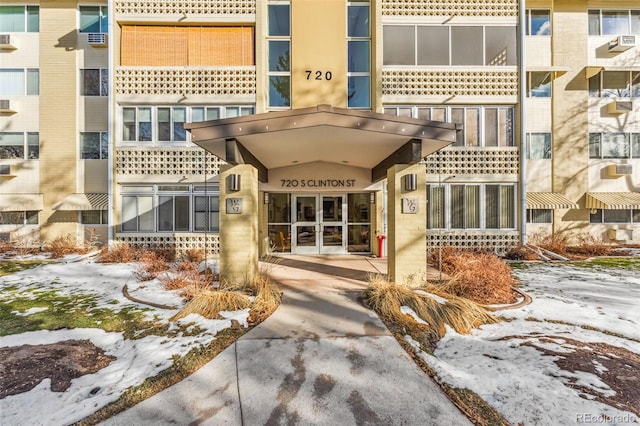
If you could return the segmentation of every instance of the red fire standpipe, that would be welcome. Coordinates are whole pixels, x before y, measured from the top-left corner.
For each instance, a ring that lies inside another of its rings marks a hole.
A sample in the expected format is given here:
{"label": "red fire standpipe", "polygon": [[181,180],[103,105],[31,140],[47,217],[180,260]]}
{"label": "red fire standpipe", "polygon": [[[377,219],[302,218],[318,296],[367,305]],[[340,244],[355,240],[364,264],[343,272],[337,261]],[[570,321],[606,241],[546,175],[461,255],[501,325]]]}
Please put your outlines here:
{"label": "red fire standpipe", "polygon": [[383,256],[383,251],[384,241],[386,238],[386,236],[384,235],[378,235],[378,258],[382,258]]}

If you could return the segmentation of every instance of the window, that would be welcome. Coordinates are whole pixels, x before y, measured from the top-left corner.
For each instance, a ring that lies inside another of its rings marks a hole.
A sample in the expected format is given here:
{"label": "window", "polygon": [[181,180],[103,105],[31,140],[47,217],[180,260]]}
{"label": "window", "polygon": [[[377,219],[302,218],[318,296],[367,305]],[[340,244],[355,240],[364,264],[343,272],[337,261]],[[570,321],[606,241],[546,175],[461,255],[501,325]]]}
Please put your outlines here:
{"label": "window", "polygon": [[455,106],[445,107],[441,106],[433,107],[423,106],[405,107],[385,106],[384,113],[389,114],[417,118],[424,120],[440,121],[464,124],[463,129],[459,131],[454,146],[515,146],[514,123],[514,107],[473,107]]}
{"label": "window", "polygon": [[371,93],[370,60],[370,7],[368,3],[357,3],[353,2],[348,4],[347,41],[348,83],[347,104],[349,108],[362,108],[369,109],[371,106],[370,91]]}
{"label": "window", "polygon": [[527,97],[551,97],[551,72],[527,72]]}
{"label": "window", "polygon": [[427,229],[515,229],[515,185],[466,184],[439,185],[427,185]]}
{"label": "window", "polygon": [[526,209],[527,223],[548,224],[552,224],[553,211],[550,209]]}
{"label": "window", "polygon": [[606,35],[614,35],[633,34],[640,35],[640,10],[607,10],[593,9],[588,12],[589,35],[593,36]]}
{"label": "window", "polygon": [[0,6],[0,33],[23,32],[39,32],[39,6],[31,5],[26,6]]}
{"label": "window", "polygon": [[526,13],[526,34],[533,36],[544,36],[551,35],[550,12],[549,10],[532,10],[528,9],[525,13]]}
{"label": "window", "polygon": [[81,211],[81,218],[80,223],[87,225],[104,225],[108,224],[108,210],[93,210],[91,211]]}
{"label": "window", "polygon": [[108,88],[109,84],[108,79],[108,69],[80,69],[81,81],[81,95],[86,96],[108,96]]}
{"label": "window", "polygon": [[551,133],[527,133],[527,159],[534,160],[547,159],[551,159]]}
{"label": "window", "polygon": [[39,159],[39,133],[35,132],[0,132],[0,159]]}
{"label": "window", "polygon": [[617,98],[640,97],[640,71],[603,71],[589,78],[589,96],[594,97]]}
{"label": "window", "polygon": [[254,107],[250,106],[228,106],[224,107],[191,107],[191,121],[193,122],[215,120],[223,118],[229,118],[241,116],[245,116],[254,114]]}
{"label": "window", "polygon": [[596,209],[594,213],[590,213],[590,223],[594,224],[597,223],[640,223],[640,210],[636,209]]}
{"label": "window", "polygon": [[184,128],[184,124],[186,120],[186,108],[182,107],[178,108],[174,107],[159,107],[157,110],[157,132],[159,141],[187,141],[186,132]]}
{"label": "window", "polygon": [[125,107],[123,110],[123,141],[139,141],[144,142],[152,140],[152,132],[151,107]]}
{"label": "window", "polygon": [[39,211],[2,211],[0,214],[0,225],[39,225]]}
{"label": "window", "polygon": [[109,141],[107,132],[82,132],[80,135],[80,145],[81,159],[108,159],[108,147]]}
{"label": "window", "polygon": [[268,4],[268,63],[269,107],[290,107],[291,103],[291,98],[290,94],[291,86],[290,52],[290,5],[282,3]]}
{"label": "window", "polygon": [[219,187],[216,185],[206,188],[202,185],[158,185],[150,187],[143,187],[123,186],[121,232],[217,232],[219,228]]}
{"label": "window", "polygon": [[618,133],[589,133],[589,158],[596,159],[626,159],[633,155],[633,158],[640,158],[640,134]]}
{"label": "window", "polygon": [[80,33],[108,33],[108,12],[106,6],[79,6],[80,18]]}
{"label": "window", "polygon": [[513,66],[517,65],[516,34],[516,26],[440,26],[386,25],[383,28],[383,65],[425,65],[466,66],[470,65],[483,66]]}
{"label": "window", "polygon": [[35,96],[39,95],[39,69],[12,69],[6,68],[4,69],[0,69],[0,96]]}

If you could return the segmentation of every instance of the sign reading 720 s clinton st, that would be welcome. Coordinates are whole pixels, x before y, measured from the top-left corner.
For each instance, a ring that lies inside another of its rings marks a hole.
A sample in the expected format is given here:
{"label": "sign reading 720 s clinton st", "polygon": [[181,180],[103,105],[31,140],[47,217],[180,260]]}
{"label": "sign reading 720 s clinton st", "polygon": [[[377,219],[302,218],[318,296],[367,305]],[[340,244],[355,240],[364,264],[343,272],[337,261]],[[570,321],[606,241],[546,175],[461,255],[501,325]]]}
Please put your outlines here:
{"label": "sign reading 720 s clinton st", "polygon": [[286,188],[350,188],[355,187],[356,179],[280,179],[281,187]]}

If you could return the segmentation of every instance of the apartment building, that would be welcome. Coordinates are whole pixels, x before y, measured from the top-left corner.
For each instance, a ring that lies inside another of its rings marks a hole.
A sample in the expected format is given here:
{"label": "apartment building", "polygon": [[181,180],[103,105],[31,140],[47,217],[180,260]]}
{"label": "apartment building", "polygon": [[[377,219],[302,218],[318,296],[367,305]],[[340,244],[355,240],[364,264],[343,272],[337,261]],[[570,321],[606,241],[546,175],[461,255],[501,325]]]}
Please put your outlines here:
{"label": "apartment building", "polygon": [[383,250],[393,264],[402,247],[414,247],[415,254],[404,258],[419,265],[427,246],[491,247],[499,251],[535,235],[560,231],[622,243],[640,240],[640,119],[637,106],[640,89],[640,9],[634,1],[553,1],[353,0],[200,0],[79,2],[73,1],[1,2],[0,7],[0,233],[4,238],[46,241],[66,233],[85,239],[90,228],[104,241],[117,240],[145,246],[170,246],[180,251],[199,247],[228,259],[248,258],[237,271],[252,269],[258,254],[271,250],[296,254],[349,253],[378,254],[378,237],[385,236]]}

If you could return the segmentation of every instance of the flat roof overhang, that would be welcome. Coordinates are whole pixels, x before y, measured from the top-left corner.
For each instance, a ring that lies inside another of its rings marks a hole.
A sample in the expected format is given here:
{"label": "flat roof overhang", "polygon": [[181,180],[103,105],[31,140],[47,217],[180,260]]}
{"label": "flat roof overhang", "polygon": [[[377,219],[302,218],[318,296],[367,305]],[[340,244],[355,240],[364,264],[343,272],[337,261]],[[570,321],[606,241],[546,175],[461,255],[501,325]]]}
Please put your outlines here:
{"label": "flat roof overhang", "polygon": [[319,105],[315,107],[275,112],[186,124],[185,128],[191,132],[193,142],[214,155],[231,164],[253,164],[258,170],[260,182],[268,182],[268,169],[320,161],[370,169],[373,182],[384,179],[388,168],[396,164],[415,164],[428,155],[456,141],[456,132],[462,125],[332,107],[328,105]]}

